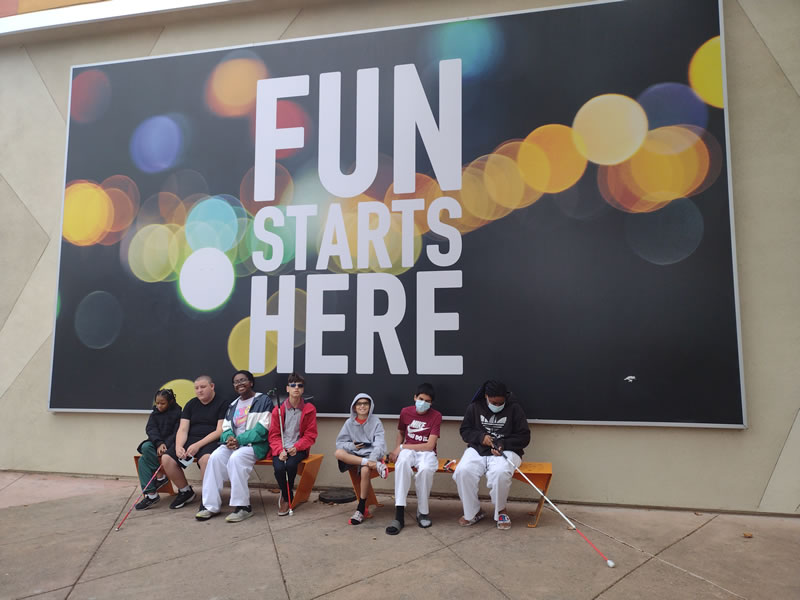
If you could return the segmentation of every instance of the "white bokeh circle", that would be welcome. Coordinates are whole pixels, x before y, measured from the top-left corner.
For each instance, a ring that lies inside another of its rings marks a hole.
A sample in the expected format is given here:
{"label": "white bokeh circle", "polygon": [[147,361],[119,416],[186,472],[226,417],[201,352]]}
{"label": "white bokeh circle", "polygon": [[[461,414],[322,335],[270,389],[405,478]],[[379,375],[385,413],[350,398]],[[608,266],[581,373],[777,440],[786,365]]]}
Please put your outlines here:
{"label": "white bokeh circle", "polygon": [[185,261],[180,271],[179,284],[180,293],[186,302],[192,307],[198,310],[205,311],[216,309],[226,302],[233,290],[235,275],[233,265],[226,255],[218,249],[209,247],[200,249],[192,253]]}

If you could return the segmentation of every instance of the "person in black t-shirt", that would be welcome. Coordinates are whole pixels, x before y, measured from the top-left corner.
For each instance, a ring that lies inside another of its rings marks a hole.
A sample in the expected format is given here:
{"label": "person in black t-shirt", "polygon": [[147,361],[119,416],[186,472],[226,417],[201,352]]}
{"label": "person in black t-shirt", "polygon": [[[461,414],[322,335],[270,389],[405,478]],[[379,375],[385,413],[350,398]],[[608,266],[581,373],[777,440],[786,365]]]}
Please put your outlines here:
{"label": "person in black t-shirt", "polygon": [[170,479],[180,490],[170,505],[170,509],[177,509],[192,501],[195,495],[183,472],[184,466],[180,459],[197,458],[202,478],[211,453],[218,447],[222,429],[222,424],[228,404],[224,399],[216,395],[212,378],[206,375],[201,375],[194,382],[196,397],[192,399],[184,406],[175,442],[162,456],[161,462],[165,472]]}

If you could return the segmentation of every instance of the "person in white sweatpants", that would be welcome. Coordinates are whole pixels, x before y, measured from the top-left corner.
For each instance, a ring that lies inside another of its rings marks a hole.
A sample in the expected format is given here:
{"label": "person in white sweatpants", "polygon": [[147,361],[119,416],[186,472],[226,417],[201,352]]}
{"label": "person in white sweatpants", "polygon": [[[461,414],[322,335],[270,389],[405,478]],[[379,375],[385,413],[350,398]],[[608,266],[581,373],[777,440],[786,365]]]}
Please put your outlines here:
{"label": "person in white sweatpants", "polygon": [[459,521],[460,526],[471,526],[486,516],[481,509],[478,494],[480,478],[485,475],[494,509],[494,518],[498,529],[505,530],[511,528],[511,520],[506,511],[506,504],[515,468],[520,465],[524,449],[530,442],[530,431],[525,414],[520,404],[513,399],[502,382],[491,380],[484,383],[468,407],[460,428],[461,437],[468,445],[453,474],[463,507],[463,514]]}
{"label": "person in white sweatpants", "polygon": [[226,444],[217,448],[210,457],[203,480],[202,489],[202,499],[203,505],[210,513],[219,513],[221,509],[221,490],[225,481],[230,481],[231,485],[230,505],[236,507],[250,505],[248,481],[257,458],[252,446],[239,447],[234,450],[230,449]]}
{"label": "person in white sweatpants", "polygon": [[441,413],[431,407],[435,396],[434,387],[427,382],[418,386],[414,399],[415,405],[402,408],[399,418],[396,447],[389,455],[389,461],[394,462],[396,518],[386,527],[386,534],[397,535],[404,526],[404,513],[413,473],[412,469],[416,469],[415,482],[417,501],[417,521],[420,527],[427,528],[432,524],[429,514],[429,496],[434,475],[438,467],[436,448],[440,432],[442,417]]}
{"label": "person in white sweatpants", "polygon": [[222,424],[221,445],[210,455],[203,479],[202,492],[202,504],[199,511],[195,516],[197,520],[205,521],[220,513],[222,508],[221,491],[225,481],[231,481],[230,506],[235,510],[226,516],[226,522],[240,522],[253,515],[248,484],[255,462],[268,456],[270,448],[268,438],[273,400],[264,394],[253,391],[254,377],[249,371],[241,370],[234,373],[232,380],[234,388],[240,395],[229,404]]}

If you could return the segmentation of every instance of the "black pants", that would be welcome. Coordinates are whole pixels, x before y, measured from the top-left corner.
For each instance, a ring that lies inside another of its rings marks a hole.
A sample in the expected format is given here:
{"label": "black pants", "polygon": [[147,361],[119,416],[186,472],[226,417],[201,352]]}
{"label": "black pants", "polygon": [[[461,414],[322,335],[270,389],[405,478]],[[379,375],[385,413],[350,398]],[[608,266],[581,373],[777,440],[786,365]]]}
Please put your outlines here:
{"label": "black pants", "polygon": [[287,456],[287,461],[281,461],[277,456],[273,456],[273,463],[275,478],[280,488],[283,499],[288,501],[287,486],[287,476],[288,478],[288,483],[292,490],[294,489],[294,482],[297,474],[298,464],[308,456],[308,451],[299,451],[293,456]]}

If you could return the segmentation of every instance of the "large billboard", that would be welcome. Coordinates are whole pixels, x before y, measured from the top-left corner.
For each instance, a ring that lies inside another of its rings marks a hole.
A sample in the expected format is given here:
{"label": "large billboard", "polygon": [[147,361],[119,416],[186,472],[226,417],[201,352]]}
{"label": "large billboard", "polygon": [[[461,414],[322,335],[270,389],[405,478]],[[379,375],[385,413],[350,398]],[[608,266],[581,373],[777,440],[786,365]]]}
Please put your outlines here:
{"label": "large billboard", "polygon": [[716,0],[629,0],[77,67],[72,72],[60,270],[50,405],[53,410],[147,411],[158,387],[175,387],[182,403],[190,398],[193,377],[209,373],[225,395],[234,369],[248,369],[257,375],[257,389],[281,387],[289,371],[304,372],[320,414],[344,414],[357,391],[373,394],[379,414],[397,414],[422,380],[436,384],[438,408],[456,418],[484,379],[504,379],[534,420],[585,423],[633,423],[744,427],[719,4]]}

